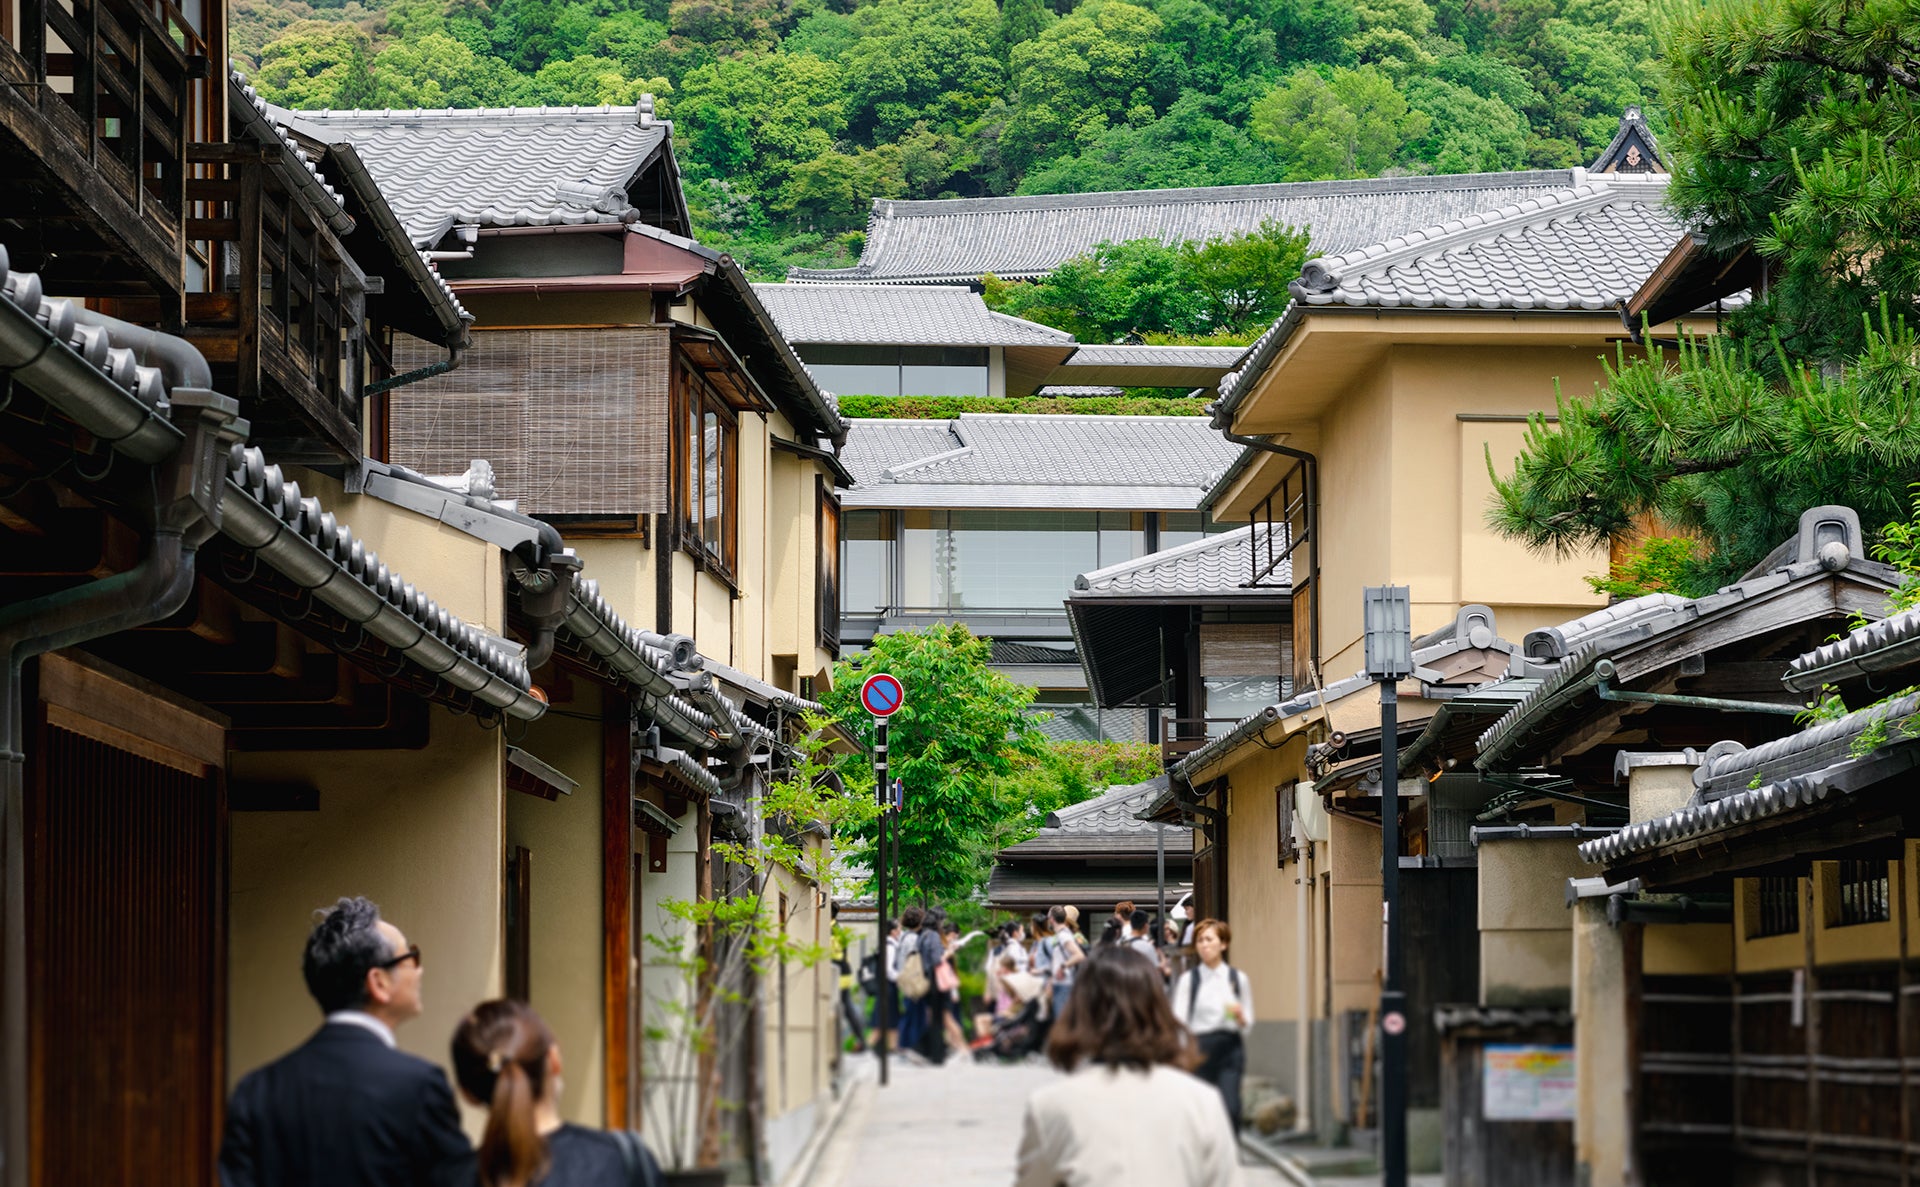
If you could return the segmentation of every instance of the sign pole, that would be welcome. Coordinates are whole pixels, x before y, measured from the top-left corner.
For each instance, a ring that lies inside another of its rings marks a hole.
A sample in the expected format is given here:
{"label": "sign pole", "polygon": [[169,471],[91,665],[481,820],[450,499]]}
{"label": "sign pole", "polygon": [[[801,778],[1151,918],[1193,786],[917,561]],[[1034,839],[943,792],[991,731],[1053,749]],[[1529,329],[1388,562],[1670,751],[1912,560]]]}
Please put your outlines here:
{"label": "sign pole", "polygon": [[[863,681],[860,691],[860,704],[872,717],[875,731],[873,752],[876,803],[880,808],[873,851],[873,869],[875,884],[877,950],[881,963],[886,961],[888,889],[888,868],[887,851],[890,831],[897,846],[897,821],[894,829],[888,829],[888,813],[892,810],[893,798],[888,776],[888,744],[889,718],[904,705],[905,690],[900,680],[888,673],[873,673]],[[892,1015],[890,998],[894,990],[886,968],[882,968],[878,987],[877,1018],[880,1029],[878,1055],[879,1082],[883,1087],[889,1083],[887,1040],[891,1032]]]}
{"label": "sign pole", "polygon": [[877,1018],[879,1023],[879,1082],[883,1087],[889,1083],[888,1046],[892,1034],[890,1001],[893,985],[886,967],[887,925],[887,876],[886,849],[888,815],[890,810],[887,745],[888,725],[886,717],[876,717],[874,755],[877,800],[882,809],[879,817],[875,859],[877,922],[877,950],[881,964],[879,981]]}

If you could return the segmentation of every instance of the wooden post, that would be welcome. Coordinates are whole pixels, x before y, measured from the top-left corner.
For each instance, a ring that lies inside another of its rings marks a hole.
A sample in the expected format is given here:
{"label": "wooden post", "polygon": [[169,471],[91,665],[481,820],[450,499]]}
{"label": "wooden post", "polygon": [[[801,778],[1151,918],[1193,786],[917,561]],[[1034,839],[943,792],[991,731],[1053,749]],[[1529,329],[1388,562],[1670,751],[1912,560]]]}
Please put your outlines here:
{"label": "wooden post", "polygon": [[637,966],[632,945],[634,906],[632,819],[631,708],[624,694],[607,688],[603,719],[603,989],[606,1042],[606,1126],[618,1129],[635,1129],[639,1123],[639,1063],[634,1044],[638,1034],[631,1021],[638,997]]}

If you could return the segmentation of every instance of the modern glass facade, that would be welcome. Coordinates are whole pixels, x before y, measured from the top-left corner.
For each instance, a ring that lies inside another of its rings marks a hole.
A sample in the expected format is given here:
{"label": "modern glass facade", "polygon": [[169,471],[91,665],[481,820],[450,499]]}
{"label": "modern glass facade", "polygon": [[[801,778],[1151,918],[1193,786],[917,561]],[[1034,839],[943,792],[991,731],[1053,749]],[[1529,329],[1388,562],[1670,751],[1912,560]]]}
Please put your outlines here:
{"label": "modern glass facade", "polygon": [[991,396],[990,347],[929,347],[804,345],[796,348],[821,387],[842,395],[862,395]]}

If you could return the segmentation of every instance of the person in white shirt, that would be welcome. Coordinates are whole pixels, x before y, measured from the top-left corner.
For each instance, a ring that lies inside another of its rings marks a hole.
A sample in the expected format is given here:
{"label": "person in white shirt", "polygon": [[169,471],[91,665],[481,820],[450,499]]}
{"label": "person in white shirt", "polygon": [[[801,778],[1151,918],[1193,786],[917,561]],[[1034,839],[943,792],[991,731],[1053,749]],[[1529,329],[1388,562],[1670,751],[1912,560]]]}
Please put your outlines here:
{"label": "person in white shirt", "polygon": [[1017,920],[1011,924],[1006,944],[1001,954],[1012,958],[1015,963],[1015,971],[1024,972],[1029,971],[1030,959],[1025,943],[1026,935],[1024,925]]}
{"label": "person in white shirt", "polygon": [[1136,909],[1131,915],[1129,922],[1129,935],[1124,944],[1154,964],[1164,978],[1168,972],[1167,964],[1150,933],[1150,918],[1144,909]]}
{"label": "person in white shirt", "polygon": [[1194,925],[1194,947],[1201,963],[1178,979],[1171,994],[1174,1013],[1193,1035],[1203,1059],[1195,1075],[1217,1087],[1230,1121],[1237,1129],[1241,1115],[1241,1084],[1245,1067],[1245,1036],[1253,1024],[1252,992],[1247,976],[1224,961],[1232,933],[1224,921],[1208,919]]}
{"label": "person in white shirt", "polygon": [[1236,1136],[1221,1112],[1215,1091],[1186,1071],[1196,1058],[1191,1041],[1173,1016],[1157,972],[1121,946],[1096,949],[1079,965],[1076,986],[1052,1029],[1046,1053],[1055,1065],[1069,1074],[1034,1092],[1028,1101],[1018,1155],[1015,1187],[1240,1187]]}

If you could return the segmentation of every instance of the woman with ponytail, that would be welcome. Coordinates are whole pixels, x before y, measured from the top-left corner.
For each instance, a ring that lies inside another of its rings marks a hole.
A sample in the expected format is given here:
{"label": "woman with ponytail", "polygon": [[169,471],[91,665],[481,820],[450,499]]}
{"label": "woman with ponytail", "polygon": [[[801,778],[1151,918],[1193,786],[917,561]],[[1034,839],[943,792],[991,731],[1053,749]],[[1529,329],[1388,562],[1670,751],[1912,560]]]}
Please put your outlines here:
{"label": "woman with ponytail", "polygon": [[558,1111],[562,1068],[560,1049],[552,1032],[536,1012],[522,1002],[502,999],[481,1003],[462,1021],[452,1041],[452,1059],[461,1095],[473,1105],[489,1111],[478,1151],[455,1172],[447,1187],[654,1187],[662,1181],[657,1165],[635,1134],[603,1132],[561,1122]]}

